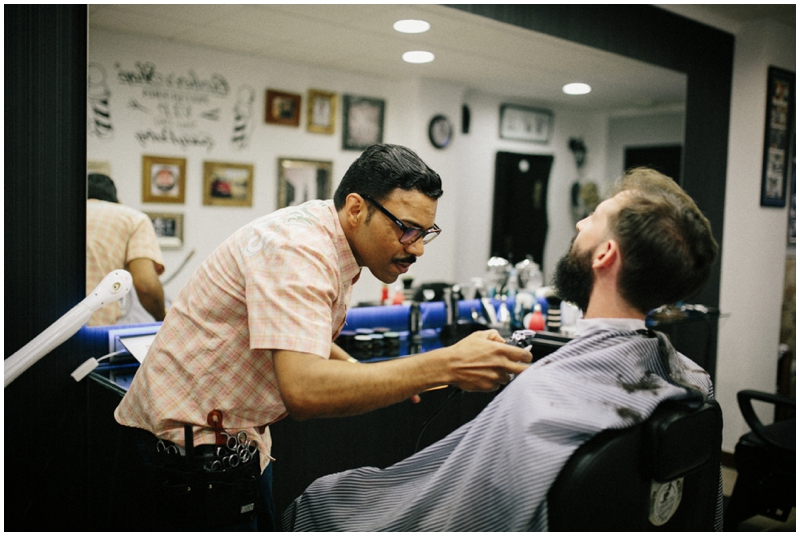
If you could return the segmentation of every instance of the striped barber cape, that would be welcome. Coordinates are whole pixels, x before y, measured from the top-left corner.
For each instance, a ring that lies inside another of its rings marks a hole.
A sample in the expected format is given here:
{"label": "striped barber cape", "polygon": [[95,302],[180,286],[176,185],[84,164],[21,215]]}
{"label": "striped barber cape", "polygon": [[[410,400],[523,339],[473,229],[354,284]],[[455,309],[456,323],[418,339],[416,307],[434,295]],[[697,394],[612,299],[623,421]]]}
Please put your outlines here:
{"label": "striped barber cape", "polygon": [[[626,428],[646,419],[663,400],[714,397],[709,375],[692,361],[675,351],[663,335],[643,330],[619,330],[610,323],[584,320],[577,337],[555,352],[533,364],[508,385],[477,417],[431,446],[386,469],[365,467],[317,478],[283,515],[284,530],[307,531],[547,531],[547,493],[565,463],[577,448],[602,430]],[[718,516],[721,520],[721,494],[718,501]]]}

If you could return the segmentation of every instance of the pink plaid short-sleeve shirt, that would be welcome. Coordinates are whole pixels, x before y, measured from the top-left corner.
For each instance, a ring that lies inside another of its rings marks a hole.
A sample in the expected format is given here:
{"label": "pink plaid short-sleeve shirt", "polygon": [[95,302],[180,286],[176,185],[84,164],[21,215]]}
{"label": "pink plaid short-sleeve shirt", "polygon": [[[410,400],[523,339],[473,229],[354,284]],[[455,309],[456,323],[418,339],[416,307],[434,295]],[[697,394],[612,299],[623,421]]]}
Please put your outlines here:
{"label": "pink plaid short-sleeve shirt", "polygon": [[353,285],[360,272],[331,201],[314,200],[295,207],[289,207],[259,218],[235,232],[201,265],[174,302],[130,388],[115,412],[118,423],[148,430],[160,437],[183,445],[183,424],[193,424],[195,444],[213,443],[215,436],[206,421],[211,410],[221,410],[226,431],[244,431],[260,445],[262,467],[266,467],[271,442],[266,426],[285,415],[286,410],[279,394],[271,350],[283,349],[329,357],[332,342],[344,324]]}
{"label": "pink plaid short-sleeve shirt", "polygon": [[[159,273],[163,270],[163,258],[152,223],[146,214],[123,205],[90,198],[87,202],[86,292],[88,296],[109,272],[119,269],[124,269],[131,260],[145,258],[153,260]],[[122,315],[119,303],[115,301],[95,312],[87,323],[89,326],[114,325]]]}

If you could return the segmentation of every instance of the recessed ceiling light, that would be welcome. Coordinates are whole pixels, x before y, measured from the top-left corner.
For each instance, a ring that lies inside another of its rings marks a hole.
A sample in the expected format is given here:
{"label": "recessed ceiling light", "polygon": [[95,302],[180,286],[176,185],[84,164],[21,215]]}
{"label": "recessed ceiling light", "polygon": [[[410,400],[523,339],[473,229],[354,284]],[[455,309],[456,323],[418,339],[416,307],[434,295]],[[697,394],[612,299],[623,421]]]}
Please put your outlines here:
{"label": "recessed ceiling light", "polygon": [[434,54],[430,52],[424,51],[409,51],[404,53],[402,57],[404,61],[411,63],[426,63],[434,61]]}
{"label": "recessed ceiling light", "polygon": [[430,29],[430,25],[427,21],[409,19],[407,20],[402,20],[395,22],[393,26],[396,31],[404,33],[422,33]]}
{"label": "recessed ceiling light", "polygon": [[588,84],[582,83],[570,83],[563,86],[562,90],[565,94],[572,95],[582,95],[587,94],[591,92],[591,88]]}

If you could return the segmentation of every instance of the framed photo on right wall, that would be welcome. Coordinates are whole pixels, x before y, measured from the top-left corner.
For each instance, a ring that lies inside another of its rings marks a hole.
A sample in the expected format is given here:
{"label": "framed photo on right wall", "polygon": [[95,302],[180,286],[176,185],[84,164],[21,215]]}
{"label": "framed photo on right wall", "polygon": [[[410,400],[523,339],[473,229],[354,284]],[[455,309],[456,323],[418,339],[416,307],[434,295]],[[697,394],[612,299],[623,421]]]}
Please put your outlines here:
{"label": "framed photo on right wall", "polygon": [[771,66],[768,71],[767,98],[764,148],[762,170],[761,195],[761,206],[785,207],[791,157],[790,149],[792,142],[793,125],[795,110],[795,73]]}

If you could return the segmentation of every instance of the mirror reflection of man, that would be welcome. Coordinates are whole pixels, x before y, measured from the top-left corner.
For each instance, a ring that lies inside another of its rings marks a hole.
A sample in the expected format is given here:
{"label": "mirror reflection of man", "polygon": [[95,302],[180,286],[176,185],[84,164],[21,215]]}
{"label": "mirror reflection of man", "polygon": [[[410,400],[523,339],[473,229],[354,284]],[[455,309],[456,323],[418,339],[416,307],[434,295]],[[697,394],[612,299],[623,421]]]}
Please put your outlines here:
{"label": "mirror reflection of man", "polygon": [[[157,321],[163,321],[165,314],[164,291],[158,276],[164,272],[163,258],[152,223],[146,214],[120,204],[117,198],[115,183],[106,175],[92,172],[88,177],[86,268],[86,295],[92,292],[104,277],[113,270],[124,269],[131,273],[137,296],[144,309]],[[94,313],[86,325],[92,326],[116,324],[123,315],[119,301],[107,305]]]}

